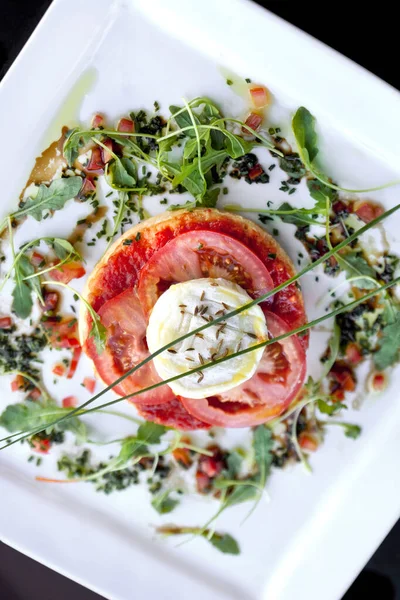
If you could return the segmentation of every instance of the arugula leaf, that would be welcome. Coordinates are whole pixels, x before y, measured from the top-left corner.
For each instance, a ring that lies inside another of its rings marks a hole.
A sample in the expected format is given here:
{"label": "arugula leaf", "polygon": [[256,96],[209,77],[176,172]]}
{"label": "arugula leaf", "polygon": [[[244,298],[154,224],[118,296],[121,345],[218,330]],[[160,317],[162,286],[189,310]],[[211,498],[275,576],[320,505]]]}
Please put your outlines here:
{"label": "arugula leaf", "polygon": [[314,161],[318,153],[317,140],[317,135],[315,131],[315,117],[304,107],[299,107],[292,119],[292,127],[299,153],[306,167]]}
{"label": "arugula leaf", "polygon": [[321,380],[327,376],[336,360],[339,352],[340,343],[341,335],[341,330],[338,324],[335,319],[335,321],[332,334],[329,340],[328,346],[329,350],[329,355],[327,359],[324,363],[323,374],[322,372]]}
{"label": "arugula leaf", "polygon": [[399,358],[400,342],[400,313],[398,312],[394,321],[395,322],[390,323],[383,327],[382,332],[382,337],[380,341],[380,347],[373,355],[373,359],[375,366],[378,370],[383,370],[397,362]]}
{"label": "arugula leaf", "polygon": [[132,436],[124,439],[117,459],[123,464],[129,461],[131,458],[144,456],[149,453],[148,444],[156,444],[160,443],[162,437],[168,429],[166,427],[152,422],[145,422],[139,426],[136,436]]}
{"label": "arugula leaf", "polygon": [[52,238],[52,241],[50,238],[49,242],[54,251],[58,259],[63,260],[68,257],[72,260],[78,260],[83,261],[82,257],[80,254],[68,240],[60,238]]}
{"label": "arugula leaf", "polygon": [[243,138],[230,132],[224,128],[223,133],[225,137],[225,148],[227,153],[231,158],[236,159],[242,156],[251,152],[254,147],[254,143],[249,141],[244,140]]}
{"label": "arugula leaf", "polygon": [[[179,114],[175,114],[182,110],[182,108],[178,106],[170,105],[169,109],[173,117],[179,128],[184,129],[182,128],[189,127],[193,127],[193,123],[190,115],[188,110],[184,110]],[[196,138],[196,133],[195,129],[189,129],[184,132],[185,136],[191,138]],[[193,112],[194,119],[196,124],[201,124],[198,118]]]}
{"label": "arugula leaf", "polygon": [[166,490],[153,498],[151,504],[156,511],[160,514],[167,514],[173,511],[175,507],[179,504],[179,500],[170,497],[170,491]]}
{"label": "arugula leaf", "polygon": [[333,403],[329,403],[325,400],[321,398],[317,400],[317,405],[319,410],[322,414],[326,414],[330,416],[333,415],[339,411],[343,409],[347,409],[347,407],[344,403],[338,402]]}
{"label": "arugula leaf", "polygon": [[[198,147],[197,138],[191,138],[187,140],[184,149],[183,156],[185,159],[189,159],[197,155]],[[199,132],[199,137],[202,142],[206,145],[209,140],[210,136],[210,129],[204,129]]]}
{"label": "arugula leaf", "polygon": [[335,200],[337,196],[337,192],[324,184],[317,179],[307,179],[307,186],[311,196],[316,202],[314,209],[318,212],[322,212],[326,215],[326,201],[328,197],[330,204]]}
{"label": "arugula leaf", "polygon": [[223,534],[207,529],[196,527],[187,527],[171,525],[163,525],[165,526],[156,527],[156,531],[167,536],[174,535],[188,535],[201,536],[215,547],[215,548],[224,553],[235,555],[240,554],[240,548],[236,540],[228,534]]}
{"label": "arugula leaf", "polygon": [[[0,416],[0,425],[11,433],[22,431],[27,431],[36,429],[42,426],[45,430],[48,422],[54,418],[61,417],[69,413],[73,409],[63,408],[58,406],[52,402],[42,403],[38,401],[33,402],[29,401],[28,402],[8,405]],[[71,431],[77,435],[81,441],[86,439],[87,432],[85,424],[76,417],[72,417],[63,421],[57,426],[61,430],[66,430]]]}
{"label": "arugula leaf", "polygon": [[89,337],[93,337],[95,342],[96,350],[99,355],[104,351],[107,338],[107,331],[106,327],[102,324],[99,315],[97,318],[92,320],[92,326],[89,333]]}
{"label": "arugula leaf", "polygon": [[228,469],[224,472],[227,479],[235,479],[238,475],[240,471],[243,460],[242,456],[235,450],[230,452],[226,460]]}
{"label": "arugula leaf", "polygon": [[277,210],[268,211],[259,211],[259,212],[278,216],[283,222],[293,224],[299,227],[303,227],[307,225],[315,225],[320,223],[316,220],[317,214],[326,215],[326,209],[322,210],[316,207],[311,209],[299,208],[295,208],[288,203],[282,203]]}
{"label": "arugula leaf", "polygon": [[[175,187],[180,184],[184,186],[199,202],[206,192],[206,183],[202,177],[199,168],[199,159],[195,158],[192,163],[184,166],[176,173],[176,166],[170,163],[168,166],[175,176],[171,184]],[[201,157],[201,166],[203,174],[207,173],[214,166],[219,167],[229,155],[223,150],[218,151],[211,149],[205,156]]]}
{"label": "arugula leaf", "polygon": [[210,532],[205,532],[201,535],[206,539],[216,548],[223,553],[235,555],[240,555],[240,548],[237,541],[229,534],[225,534],[213,533],[211,537],[208,537]]}
{"label": "arugula leaf", "polygon": [[348,437],[352,439],[357,439],[360,435],[362,431],[361,427],[355,424],[347,423],[341,423],[344,428],[344,432],[346,437]]}
{"label": "arugula leaf", "polygon": [[62,178],[54,180],[48,187],[44,184],[40,184],[36,198],[28,198],[23,204],[21,209],[13,214],[12,217],[16,218],[30,213],[38,222],[42,220],[44,212],[59,210],[63,208],[68,200],[75,198],[78,194],[82,185],[82,178],[78,176],[72,176],[74,177]]}
{"label": "arugula leaf", "polygon": [[19,317],[23,319],[27,318],[30,314],[33,306],[32,292],[35,292],[38,297],[42,298],[40,283],[37,277],[24,281],[24,278],[34,274],[35,271],[33,266],[25,255],[21,255],[19,259],[14,266],[14,274],[15,286],[12,292],[13,299],[12,306],[12,311]]}
{"label": "arugula leaf", "polygon": [[91,141],[92,137],[96,136],[96,131],[82,131],[77,127],[68,132],[66,140],[64,144],[63,150],[63,154],[69,166],[73,166],[73,164],[79,155],[79,150],[85,145]]}
{"label": "arugula leaf", "polygon": [[269,475],[273,457],[272,452],[273,444],[274,444],[271,430],[263,425],[260,425],[254,429],[253,436],[253,446],[256,464],[257,464],[261,478],[262,485],[264,486],[266,479]]}
{"label": "arugula leaf", "polygon": [[111,161],[107,170],[107,172],[110,176],[110,185],[115,189],[134,189],[137,184],[137,172],[136,167],[132,160],[126,157],[118,158]]}
{"label": "arugula leaf", "polygon": [[257,478],[252,477],[245,480],[237,482],[239,484],[234,486],[223,504],[221,511],[231,506],[252,500],[258,499],[260,492]]}
{"label": "arugula leaf", "polygon": [[[353,252],[348,252],[341,254],[338,253],[335,257],[338,262],[341,269],[345,271],[348,276],[347,278],[359,277],[363,275],[376,280],[376,274],[373,268],[368,263],[361,253]],[[364,289],[371,289],[376,287],[373,282],[366,279],[361,279],[356,283]]]}

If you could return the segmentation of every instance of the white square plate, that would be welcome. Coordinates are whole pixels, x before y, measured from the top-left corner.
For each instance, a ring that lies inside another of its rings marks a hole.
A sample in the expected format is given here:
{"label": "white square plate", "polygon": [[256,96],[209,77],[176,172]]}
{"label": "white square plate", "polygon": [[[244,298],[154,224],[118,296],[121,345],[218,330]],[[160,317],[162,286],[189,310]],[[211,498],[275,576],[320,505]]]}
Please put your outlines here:
{"label": "white square plate", "polygon": [[[55,0],[2,84],[0,95],[0,129],[2,133],[2,211],[14,205],[36,156],[70,116],[59,109],[82,73],[94,68],[98,75],[81,106],[79,116],[85,122],[96,109],[115,117],[131,109],[150,106],[158,99],[164,109],[184,96],[208,95],[222,103],[227,110],[237,110],[238,101],[221,76],[220,66],[268,85],[285,113],[302,104],[317,116],[323,141],[322,155],[329,158],[329,172],[344,185],[363,187],[391,180],[400,154],[400,95],[393,89],[343,57],[264,10],[244,0],[114,0]],[[363,410],[348,417],[363,425],[363,435],[356,443],[343,437],[340,432],[332,432],[313,460],[314,476],[306,477],[300,466],[274,473],[268,487],[271,503],[263,503],[242,527],[238,526],[247,509],[237,506],[224,514],[217,526],[237,536],[243,551],[238,558],[216,553],[201,539],[177,549],[174,543],[155,541],[149,524],[161,521],[151,508],[145,491],[137,489],[107,497],[95,493],[91,486],[48,486],[34,482],[35,469],[27,464],[25,447],[1,452],[0,536],[3,541],[111,599],[126,600],[137,597],[182,599],[199,599],[338,600],[400,514],[400,472],[396,464],[400,453],[400,404],[397,397],[400,378],[397,373],[387,394],[365,403]],[[214,503],[190,497],[172,520],[186,524],[201,524],[215,509]],[[373,195],[387,206],[394,205],[397,192],[392,189]],[[5,405],[10,401],[8,379],[2,387],[1,403]],[[306,299],[312,298],[313,289],[306,289]],[[249,202],[254,187],[245,190]],[[254,202],[264,200],[259,189]],[[395,231],[395,223],[390,223],[389,236]],[[237,188],[237,201],[245,189]]]}

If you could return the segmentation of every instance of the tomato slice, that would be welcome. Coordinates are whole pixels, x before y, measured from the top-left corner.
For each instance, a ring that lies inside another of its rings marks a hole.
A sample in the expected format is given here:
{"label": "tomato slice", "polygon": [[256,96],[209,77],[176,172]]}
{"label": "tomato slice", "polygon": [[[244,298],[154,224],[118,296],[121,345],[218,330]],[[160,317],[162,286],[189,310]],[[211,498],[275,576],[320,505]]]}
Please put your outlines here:
{"label": "tomato slice", "polygon": [[[297,336],[291,336],[278,343],[274,343],[266,347],[256,373],[246,382],[227,392],[216,397],[200,399],[179,398],[184,406],[193,416],[214,426],[237,428],[257,425],[268,421],[276,417],[286,410],[303,385],[306,373],[306,365],[305,352]],[[274,338],[290,330],[285,322],[279,317],[270,311],[264,310],[269,331]]]}
{"label": "tomato slice", "polygon": [[[149,356],[146,340],[146,329],[147,325],[135,290],[129,289],[104,304],[99,311],[100,320],[107,330],[106,348],[100,355],[96,354],[92,356],[96,370],[101,378],[109,386],[130,369]],[[161,381],[151,361],[113,388],[115,392],[122,396],[130,394]],[[138,405],[144,404],[148,405],[166,403],[175,397],[169,386],[165,385],[153,391],[148,392],[131,399]]]}
{"label": "tomato slice", "polygon": [[86,271],[80,262],[76,261],[72,261],[61,266],[53,269],[49,272],[49,276],[55,281],[58,281],[67,284],[73,279],[77,279],[82,277],[85,275]]}
{"label": "tomato slice", "polygon": [[182,234],[173,239],[154,254],[140,272],[138,288],[138,295],[145,314],[149,313],[160,295],[174,283],[206,277],[227,279],[241,286],[253,297],[257,297],[274,288],[272,279],[267,269],[259,258],[243,244],[227,235],[211,231],[198,230]]}

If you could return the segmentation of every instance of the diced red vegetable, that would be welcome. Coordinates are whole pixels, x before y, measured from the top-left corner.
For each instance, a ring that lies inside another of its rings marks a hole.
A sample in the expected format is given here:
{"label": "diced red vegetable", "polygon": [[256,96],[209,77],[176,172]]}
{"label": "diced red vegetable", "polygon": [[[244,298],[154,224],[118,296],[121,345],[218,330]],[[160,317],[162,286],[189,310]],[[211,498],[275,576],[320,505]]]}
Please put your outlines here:
{"label": "diced red vegetable", "polygon": [[66,367],[62,363],[57,363],[54,367],[53,366],[52,373],[58,376],[64,376],[66,371]]}
{"label": "diced red vegetable", "polygon": [[104,171],[104,165],[102,153],[101,148],[97,146],[91,149],[91,156],[88,165],[85,167],[86,171],[92,172],[96,172],[101,175]]}
{"label": "diced red vegetable", "polygon": [[252,180],[254,180],[261,176],[264,172],[264,171],[263,167],[259,164],[258,164],[251,168],[248,173],[248,177]]}
{"label": "diced red vegetable", "polygon": [[363,357],[361,353],[360,348],[358,344],[354,342],[351,342],[347,344],[345,352],[345,356],[348,361],[354,366],[360,363],[361,362]]}
{"label": "diced red vegetable", "polygon": [[196,483],[197,491],[200,493],[205,493],[211,489],[211,480],[205,473],[198,471],[196,473]]}
{"label": "diced red vegetable", "polygon": [[94,181],[89,177],[84,178],[84,182],[80,191],[80,195],[81,197],[85,197],[95,192],[96,191],[96,187]]}
{"label": "diced red vegetable", "polygon": [[104,164],[108,163],[111,159],[112,158],[113,146],[113,141],[109,138],[108,138],[103,141],[103,144],[109,149],[102,148],[102,156]]}
{"label": "diced red vegetable", "polygon": [[93,115],[91,124],[92,128],[96,128],[101,127],[104,125],[104,116],[98,113],[97,113]]}
{"label": "diced red vegetable", "polygon": [[34,251],[32,254],[30,261],[31,263],[34,267],[38,267],[43,264],[44,260],[44,256],[41,253]]}
{"label": "diced red vegetable", "polygon": [[383,207],[375,203],[367,201],[361,201],[354,202],[354,212],[360,219],[366,223],[368,223],[382,214],[384,211]]}
{"label": "diced red vegetable", "polygon": [[12,321],[11,317],[1,317],[0,320],[0,329],[10,329],[12,326]]}
{"label": "diced red vegetable", "polygon": [[117,127],[117,131],[127,133],[133,133],[135,129],[135,125],[134,123],[131,119],[125,118],[121,118],[118,123]]}
{"label": "diced red vegetable", "polygon": [[[255,112],[251,112],[246,119],[245,124],[246,125],[250,128],[255,131],[257,131],[261,124],[263,120],[263,118],[261,114]],[[242,127],[242,132],[245,134],[249,135],[249,131],[246,128]]]}
{"label": "diced red vegetable", "polygon": [[58,292],[52,291],[46,291],[43,297],[44,301],[43,310],[47,312],[48,311],[53,311],[57,308],[59,301],[59,296]]}
{"label": "diced red vegetable", "polygon": [[73,377],[76,371],[80,357],[82,352],[82,348],[80,347],[75,347],[73,351],[73,355],[71,361],[67,375],[67,378],[70,379]]}
{"label": "diced red vegetable", "polygon": [[257,108],[263,108],[267,106],[270,102],[270,94],[266,87],[259,85],[261,86],[253,86],[249,88],[250,95],[253,105]]}
{"label": "diced red vegetable", "polygon": [[369,385],[371,389],[371,391],[379,393],[385,390],[387,386],[388,382],[386,374],[381,372],[376,372],[371,375],[369,382]]}
{"label": "diced red vegetable", "polygon": [[311,434],[304,431],[299,434],[298,439],[299,444],[302,449],[307,450],[313,452],[317,450],[318,448],[318,442],[316,438],[316,437]]}
{"label": "diced red vegetable", "polygon": [[76,407],[78,403],[78,399],[74,396],[67,396],[69,397],[65,397],[62,401],[62,404],[63,408],[72,408]]}
{"label": "diced red vegetable", "polygon": [[211,456],[200,455],[198,465],[198,471],[204,473],[209,478],[213,478],[220,474],[226,465],[225,464],[224,458],[220,448],[217,446],[211,446],[206,449],[211,450],[214,454]]}
{"label": "diced red vegetable", "polygon": [[28,395],[27,398],[28,400],[35,401],[41,398],[42,394],[41,390],[38,388],[36,387],[31,390],[30,390]]}
{"label": "diced red vegetable", "polygon": [[67,284],[73,279],[78,279],[85,275],[86,271],[81,262],[76,261],[64,264],[60,267],[52,269],[48,274],[54,281],[58,281]]}
{"label": "diced red vegetable", "polygon": [[42,454],[46,454],[48,453],[51,446],[51,443],[49,439],[42,439],[38,437],[35,436],[35,437],[31,439],[31,444],[34,451]]}
{"label": "diced red vegetable", "polygon": [[64,348],[81,347],[78,338],[78,325],[76,317],[65,318],[59,321],[56,317],[50,317],[41,322],[46,331],[50,345],[55,348]]}
{"label": "diced red vegetable", "polygon": [[329,374],[331,379],[330,391],[333,399],[337,401],[340,401],[344,400],[345,392],[351,392],[355,390],[356,382],[354,373],[350,366],[347,365],[341,361],[336,361],[333,366]]}
{"label": "diced red vegetable", "polygon": [[11,384],[11,391],[14,392],[25,388],[26,382],[24,377],[18,374],[12,381]]}
{"label": "diced red vegetable", "polygon": [[189,468],[192,464],[192,459],[189,450],[184,448],[176,448],[172,453],[172,454],[174,458],[179,464],[185,468]]}
{"label": "diced red vegetable", "polygon": [[93,393],[95,389],[96,385],[96,380],[93,378],[89,377],[85,377],[83,381],[83,386],[90,392],[88,393]]}

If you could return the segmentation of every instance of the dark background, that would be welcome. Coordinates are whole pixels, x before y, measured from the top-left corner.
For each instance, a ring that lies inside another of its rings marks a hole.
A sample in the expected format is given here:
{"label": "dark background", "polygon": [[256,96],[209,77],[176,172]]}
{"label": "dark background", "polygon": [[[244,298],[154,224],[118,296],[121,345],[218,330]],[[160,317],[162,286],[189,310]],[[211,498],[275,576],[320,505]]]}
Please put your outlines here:
{"label": "dark background", "polygon": [[[329,45],[371,71],[400,90],[400,69],[397,62],[399,54],[397,44],[399,27],[395,9],[389,8],[389,2],[378,6],[371,3],[370,8],[365,4],[357,9],[356,2],[352,11],[352,3],[296,3],[282,0],[277,2],[258,2],[268,9]],[[0,543],[0,600],[102,600],[95,594]],[[342,600],[400,600],[400,520],[377,551],[346,595]],[[0,41],[0,78],[5,74],[52,0],[1,0]],[[371,473],[371,487],[375,483]],[[77,5],[71,1],[71,10]],[[337,554],[340,563],[340,547]],[[304,590],[301,595],[305,597]]]}

